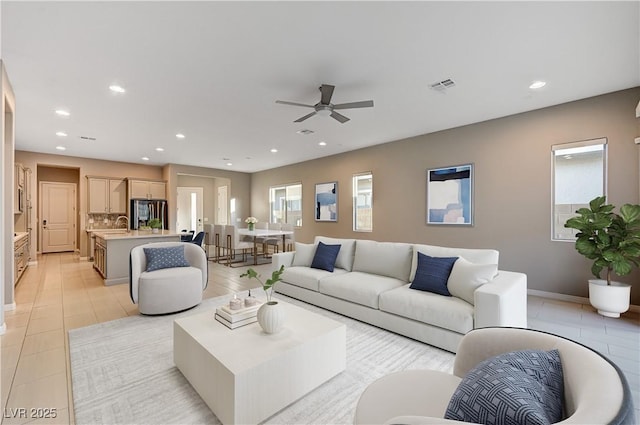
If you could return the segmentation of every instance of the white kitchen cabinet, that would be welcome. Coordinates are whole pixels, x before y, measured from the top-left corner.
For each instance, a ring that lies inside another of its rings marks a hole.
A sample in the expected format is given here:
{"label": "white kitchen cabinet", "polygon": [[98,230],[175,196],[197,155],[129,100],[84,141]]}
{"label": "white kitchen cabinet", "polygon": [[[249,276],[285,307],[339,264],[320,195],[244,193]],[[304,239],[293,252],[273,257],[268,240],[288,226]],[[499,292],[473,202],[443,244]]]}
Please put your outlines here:
{"label": "white kitchen cabinet", "polygon": [[162,181],[142,180],[129,179],[129,199],[155,199],[162,200],[166,199],[166,182]]}
{"label": "white kitchen cabinet", "polygon": [[97,177],[88,177],[88,213],[101,213],[126,214],[126,184],[124,179],[116,179]]}

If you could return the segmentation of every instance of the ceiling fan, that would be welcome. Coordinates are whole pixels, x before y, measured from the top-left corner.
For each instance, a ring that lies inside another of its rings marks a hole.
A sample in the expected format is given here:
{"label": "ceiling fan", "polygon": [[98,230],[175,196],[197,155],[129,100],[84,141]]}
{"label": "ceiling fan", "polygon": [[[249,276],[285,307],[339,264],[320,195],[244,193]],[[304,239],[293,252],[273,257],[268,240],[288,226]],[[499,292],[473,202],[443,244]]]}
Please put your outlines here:
{"label": "ceiling fan", "polygon": [[294,102],[276,100],[276,103],[281,104],[306,107],[314,109],[314,111],[294,121],[295,122],[301,122],[317,114],[323,116],[330,116],[343,124],[351,119],[335,111],[345,109],[357,108],[374,107],[373,100],[362,101],[338,104],[333,104],[330,102],[335,86],[332,85],[322,84],[319,88],[321,95],[320,101],[314,105],[303,104]]}

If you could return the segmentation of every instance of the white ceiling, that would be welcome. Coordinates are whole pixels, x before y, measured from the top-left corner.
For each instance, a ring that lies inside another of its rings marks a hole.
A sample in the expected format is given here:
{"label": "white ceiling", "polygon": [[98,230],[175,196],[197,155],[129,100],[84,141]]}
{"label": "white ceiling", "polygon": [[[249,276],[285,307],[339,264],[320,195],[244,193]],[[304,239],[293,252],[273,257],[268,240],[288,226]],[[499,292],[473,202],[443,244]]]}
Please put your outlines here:
{"label": "white ceiling", "polygon": [[[17,98],[16,149],[138,163],[144,155],[155,165],[172,163],[252,172],[549,106],[640,85],[640,2],[399,2],[393,1],[359,2],[28,2],[2,1],[1,53]],[[276,99],[312,104],[319,101],[319,84],[335,84],[333,104],[373,99],[375,108],[341,110],[352,121],[342,124],[328,117],[313,117],[302,123],[292,122],[311,110],[274,103]],[[457,85],[443,93],[428,88],[431,83],[451,78]],[[122,85],[128,92],[117,96],[107,89],[113,82]],[[527,88],[534,79],[549,83],[537,92]],[[68,108],[72,116],[63,119],[53,112],[58,108]],[[316,132],[305,137],[295,132],[306,128]],[[69,133],[65,139],[55,135],[57,130]],[[186,134],[185,140],[175,139],[178,132]],[[67,146],[63,153],[54,148],[59,145]],[[80,136],[93,137],[95,141],[82,140]]]}

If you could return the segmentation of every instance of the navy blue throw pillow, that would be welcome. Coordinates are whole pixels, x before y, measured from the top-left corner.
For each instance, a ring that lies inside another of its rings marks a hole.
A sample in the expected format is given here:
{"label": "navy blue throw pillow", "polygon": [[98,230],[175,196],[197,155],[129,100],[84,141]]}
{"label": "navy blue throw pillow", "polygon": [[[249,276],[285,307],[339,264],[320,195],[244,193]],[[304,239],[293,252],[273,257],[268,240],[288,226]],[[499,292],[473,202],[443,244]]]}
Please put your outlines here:
{"label": "navy blue throw pillow", "polygon": [[311,268],[321,269],[326,271],[333,272],[336,259],[338,255],[341,245],[329,245],[319,242],[313,259],[312,261]]}
{"label": "navy blue throw pillow", "polygon": [[415,277],[410,286],[410,288],[434,293],[446,296],[452,296],[448,290],[447,285],[449,276],[458,257],[433,257],[417,252],[418,262]]}
{"label": "navy blue throw pillow", "polygon": [[539,425],[556,423],[562,420],[564,390],[562,365],[558,350],[545,351],[541,350],[525,350],[506,353],[490,358],[480,363],[465,375],[453,395],[445,413],[445,419],[482,424],[512,425],[523,424]]}
{"label": "navy blue throw pillow", "polygon": [[185,267],[189,267],[190,265],[186,260],[184,253],[184,246],[179,246],[166,247],[152,248],[143,248],[146,257],[147,265],[146,271],[149,272],[166,268]]}

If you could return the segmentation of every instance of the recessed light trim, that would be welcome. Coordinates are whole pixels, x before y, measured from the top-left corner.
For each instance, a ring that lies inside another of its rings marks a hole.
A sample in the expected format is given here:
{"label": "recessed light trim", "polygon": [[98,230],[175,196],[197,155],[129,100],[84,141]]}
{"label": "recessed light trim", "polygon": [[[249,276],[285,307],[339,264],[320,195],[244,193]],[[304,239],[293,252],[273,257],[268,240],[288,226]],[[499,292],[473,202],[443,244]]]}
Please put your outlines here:
{"label": "recessed light trim", "polygon": [[109,88],[112,92],[119,93],[125,93],[126,91],[122,86],[115,84],[111,85],[110,84]]}
{"label": "recessed light trim", "polygon": [[56,149],[60,151],[62,151],[66,150],[66,147],[62,146],[56,146]]}
{"label": "recessed light trim", "polygon": [[70,112],[69,112],[66,110],[60,109],[55,110],[55,112],[57,115],[66,117],[70,116]]}
{"label": "recessed light trim", "polygon": [[321,141],[317,144],[320,146],[325,146],[328,144],[326,143],[327,142]]}
{"label": "recessed light trim", "polygon": [[298,134],[305,135],[309,135],[314,133],[314,131],[307,129],[303,129],[296,132]]}
{"label": "recessed light trim", "polygon": [[531,89],[539,89],[545,86],[547,82],[538,80],[533,82],[532,82],[529,87]]}
{"label": "recessed light trim", "polygon": [[63,137],[67,137],[68,135],[68,134],[62,131],[55,132],[56,136]]}
{"label": "recessed light trim", "polygon": [[158,152],[163,152],[164,150],[165,149],[161,147],[157,147],[155,150]]}
{"label": "recessed light trim", "polygon": [[174,136],[176,136],[176,138],[180,139],[184,139],[186,136],[185,135],[181,133],[178,133]]}
{"label": "recessed light trim", "polygon": [[234,165],[230,162],[227,162],[226,164],[227,166],[231,166]]}
{"label": "recessed light trim", "polygon": [[279,151],[277,150],[279,149],[274,148],[270,149],[270,152],[272,153],[276,153]]}
{"label": "recessed light trim", "polygon": [[146,157],[142,157],[141,160],[145,161],[149,161],[150,159],[149,158],[145,156]]}

